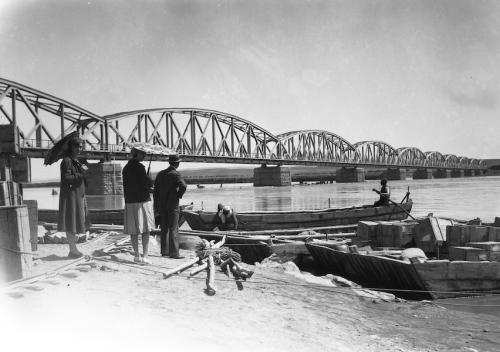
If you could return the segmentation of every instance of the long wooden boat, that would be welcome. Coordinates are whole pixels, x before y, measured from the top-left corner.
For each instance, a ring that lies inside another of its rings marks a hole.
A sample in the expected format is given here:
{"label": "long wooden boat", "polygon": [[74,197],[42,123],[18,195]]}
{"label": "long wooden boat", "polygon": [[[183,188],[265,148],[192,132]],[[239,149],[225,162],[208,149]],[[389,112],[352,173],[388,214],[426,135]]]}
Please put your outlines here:
{"label": "long wooden boat", "polygon": [[[118,209],[102,209],[98,210],[94,209],[90,209],[88,213],[89,219],[92,224],[103,224],[124,225],[124,208]],[[38,221],[42,222],[51,223],[58,223],[58,209],[38,209]],[[193,205],[190,204],[186,205],[181,205],[181,214],[179,218],[179,227],[184,223],[185,219],[182,214],[182,210],[187,209],[192,209]]]}
{"label": "long wooden boat", "polygon": [[[374,207],[373,205],[345,208],[331,208],[315,210],[279,211],[256,211],[240,212],[236,213],[238,221],[238,230],[243,230],[247,231],[313,227],[354,224],[362,220],[401,220],[406,219],[412,207],[412,201],[410,200],[399,205],[392,204],[385,206]],[[209,231],[213,230],[215,226],[212,222],[216,212],[184,210],[181,212],[184,216],[191,229]]]}
{"label": "long wooden boat", "polygon": [[327,272],[344,277],[366,287],[388,291],[402,297],[417,299],[433,299],[480,295],[500,291],[500,262],[479,261],[475,262],[440,260],[428,260],[424,262],[409,262],[397,259],[388,255],[375,255],[369,254],[347,253],[316,244],[306,243],[306,247],[317,262]]}
{"label": "long wooden boat", "polygon": [[[355,230],[358,225],[343,225],[337,226],[314,228],[289,229],[258,231],[207,231],[184,229],[179,229],[180,236],[195,236],[205,239],[209,241],[214,240],[216,243],[226,236],[225,246],[229,247],[237,252],[241,255],[244,262],[251,264],[261,261],[274,253],[282,253],[287,250],[289,251],[300,243],[303,251],[308,253],[303,244],[305,239],[315,239],[340,241],[356,237]],[[324,232],[319,234],[317,230]],[[285,244],[288,249],[284,248]]]}

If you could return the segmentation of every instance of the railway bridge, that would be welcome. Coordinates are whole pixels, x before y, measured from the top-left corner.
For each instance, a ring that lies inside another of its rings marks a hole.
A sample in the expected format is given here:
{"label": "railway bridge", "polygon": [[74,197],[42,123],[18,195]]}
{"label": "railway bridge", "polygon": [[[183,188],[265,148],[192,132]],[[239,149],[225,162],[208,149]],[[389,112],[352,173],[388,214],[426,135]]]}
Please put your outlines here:
{"label": "railway bridge", "polygon": [[[332,132],[324,130],[301,130],[275,134],[256,124],[239,116],[212,110],[193,108],[157,108],[123,112],[102,116],[60,98],[16,82],[0,78],[0,153],[12,155],[9,160],[14,178],[26,183],[30,181],[29,158],[44,158],[48,150],[61,138],[74,131],[79,131],[85,144],[84,155],[88,160],[98,160],[99,163],[91,164],[91,174],[97,174],[94,184],[99,184],[98,179],[119,177],[120,167],[114,160],[126,160],[132,144],[140,142],[163,146],[175,150],[185,162],[241,164],[255,164],[260,165],[254,171],[254,182],[256,186],[290,184],[290,171],[286,166],[299,165],[336,167],[336,174],[331,177],[338,182],[364,182],[366,168],[384,169],[387,179],[405,179],[409,171],[414,178],[457,177],[483,175],[487,168],[483,160],[431,151],[423,151],[410,146],[396,148],[383,141],[373,140],[352,143]],[[154,154],[153,160],[166,160],[167,156]],[[2,166],[5,175],[7,165],[4,157]],[[107,189],[103,186],[94,191],[98,193]]]}

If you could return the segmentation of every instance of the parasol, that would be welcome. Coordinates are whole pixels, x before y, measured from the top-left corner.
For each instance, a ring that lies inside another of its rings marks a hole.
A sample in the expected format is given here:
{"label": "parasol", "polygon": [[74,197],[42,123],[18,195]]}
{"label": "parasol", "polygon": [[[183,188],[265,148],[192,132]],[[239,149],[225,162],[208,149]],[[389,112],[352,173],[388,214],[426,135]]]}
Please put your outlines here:
{"label": "parasol", "polygon": [[44,165],[50,165],[61,159],[68,149],[68,142],[73,139],[79,137],[79,132],[75,131],[67,135],[62,138],[57,142],[54,145],[47,153],[44,160]]}
{"label": "parasol", "polygon": [[134,148],[140,150],[144,152],[151,157],[149,159],[149,164],[147,174],[151,173],[150,172],[150,168],[153,155],[160,155],[169,156],[178,154],[174,149],[170,148],[160,145],[156,144],[152,144],[144,142],[137,142],[135,143],[127,143],[130,148]]}

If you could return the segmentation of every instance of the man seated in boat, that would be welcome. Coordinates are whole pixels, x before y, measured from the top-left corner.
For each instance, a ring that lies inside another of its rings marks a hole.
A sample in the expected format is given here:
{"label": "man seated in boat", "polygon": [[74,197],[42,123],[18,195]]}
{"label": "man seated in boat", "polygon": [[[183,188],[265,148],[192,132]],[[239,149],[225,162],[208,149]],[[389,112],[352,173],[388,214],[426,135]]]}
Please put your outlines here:
{"label": "man seated in boat", "polygon": [[229,206],[225,206],[219,202],[217,212],[213,220],[214,230],[217,231],[219,230],[222,231],[236,230],[238,226],[238,221],[235,213],[233,209]]}
{"label": "man seated in boat", "polygon": [[380,183],[381,187],[380,191],[373,189],[376,192],[380,195],[380,199],[378,201],[374,202],[374,207],[389,205],[390,193],[390,188],[387,184],[387,179],[382,179]]}

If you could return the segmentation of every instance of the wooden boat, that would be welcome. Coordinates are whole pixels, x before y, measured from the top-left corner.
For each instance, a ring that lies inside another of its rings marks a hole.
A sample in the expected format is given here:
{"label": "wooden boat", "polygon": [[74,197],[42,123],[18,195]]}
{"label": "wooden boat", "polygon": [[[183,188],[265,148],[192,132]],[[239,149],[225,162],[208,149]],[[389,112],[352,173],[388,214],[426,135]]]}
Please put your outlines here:
{"label": "wooden boat", "polygon": [[[90,209],[88,214],[90,222],[93,224],[104,224],[123,225],[124,221],[124,209],[122,208],[120,209]],[[38,209],[38,219],[40,222],[53,223],[58,223],[58,209]],[[180,205],[181,210],[186,209],[192,209],[193,204],[186,205]],[[185,220],[181,212],[179,219],[179,227],[183,224]]]}
{"label": "wooden boat", "polygon": [[[362,220],[399,220],[406,219],[412,207],[412,200],[408,201],[399,205],[393,204],[383,206],[375,207],[371,205],[338,209],[332,208],[313,210],[281,211],[256,211],[240,212],[236,213],[238,221],[238,229],[248,231],[315,227],[339,225],[354,224]],[[212,222],[216,212],[184,210],[181,212],[184,216],[191,229],[209,231],[213,230],[215,226]]]}
{"label": "wooden boat", "polygon": [[479,295],[500,291],[500,262],[479,261],[475,262],[440,260],[428,260],[424,262],[409,262],[397,259],[396,255],[378,253],[378,255],[370,254],[348,253],[312,243],[306,243],[306,247],[317,262],[327,272],[344,277],[368,288],[378,289],[390,292],[402,297],[417,299],[432,299]]}
{"label": "wooden boat", "polygon": [[[307,252],[303,244],[305,239],[336,240],[341,241],[355,237],[355,233],[356,225],[346,225],[342,226],[336,226],[319,228],[299,229],[289,229],[266,231],[206,231],[183,229],[178,230],[181,236],[196,236],[205,239],[209,241],[213,240],[218,243],[225,235],[226,239],[225,245],[239,253],[245,263],[253,264],[261,261],[274,253],[283,254],[285,250],[289,252],[295,249],[296,254]],[[326,233],[317,234],[315,230],[321,229]]]}

